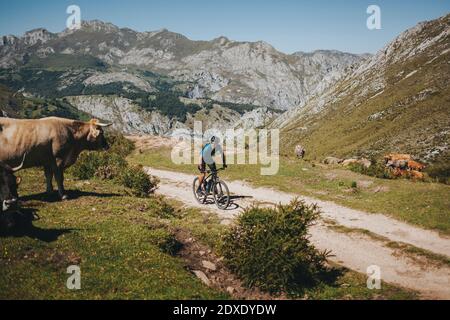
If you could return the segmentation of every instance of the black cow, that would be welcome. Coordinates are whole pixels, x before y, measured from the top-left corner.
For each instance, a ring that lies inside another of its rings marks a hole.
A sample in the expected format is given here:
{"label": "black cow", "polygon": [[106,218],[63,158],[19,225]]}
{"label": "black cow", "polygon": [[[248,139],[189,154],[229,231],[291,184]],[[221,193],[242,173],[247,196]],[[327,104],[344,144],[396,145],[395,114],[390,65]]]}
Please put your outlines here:
{"label": "black cow", "polygon": [[15,177],[14,173],[18,171],[23,167],[23,163],[19,166],[15,168],[12,168],[7,165],[0,162],[0,213],[8,211],[17,209],[18,201],[18,194],[17,189],[22,179]]}

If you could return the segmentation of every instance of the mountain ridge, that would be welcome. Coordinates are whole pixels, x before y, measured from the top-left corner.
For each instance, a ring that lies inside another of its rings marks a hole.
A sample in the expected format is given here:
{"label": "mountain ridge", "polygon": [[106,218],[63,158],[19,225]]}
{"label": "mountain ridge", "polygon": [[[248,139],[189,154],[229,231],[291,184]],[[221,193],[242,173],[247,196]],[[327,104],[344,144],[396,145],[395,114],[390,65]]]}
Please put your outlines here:
{"label": "mountain ridge", "polygon": [[0,45],[0,68],[14,68],[25,66],[29,58],[45,59],[59,54],[74,55],[89,55],[113,67],[122,68],[142,69],[163,74],[178,80],[193,83],[190,96],[197,98],[211,98],[217,101],[250,104],[275,108],[285,110],[305,103],[313,95],[317,94],[340,78],[348,67],[364,60],[363,56],[333,51],[325,51],[317,52],[310,56],[302,56],[282,53],[264,41],[251,42],[231,40],[223,36],[209,41],[191,40],[181,34],[164,29],[153,31],[139,32],[126,28],[120,28],[110,23],[95,20],[82,22],[81,30],[65,30],[59,33],[52,33],[42,28],[38,28],[27,32],[22,37],[10,36],[3,36]]}

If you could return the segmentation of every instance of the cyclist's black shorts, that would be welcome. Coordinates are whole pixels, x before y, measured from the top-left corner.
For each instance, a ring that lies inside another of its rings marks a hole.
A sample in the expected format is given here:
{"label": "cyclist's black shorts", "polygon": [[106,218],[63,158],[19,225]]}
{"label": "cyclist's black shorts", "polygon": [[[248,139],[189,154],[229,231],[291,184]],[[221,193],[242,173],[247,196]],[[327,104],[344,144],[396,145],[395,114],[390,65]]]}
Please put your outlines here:
{"label": "cyclist's black shorts", "polygon": [[201,173],[206,173],[206,165],[212,171],[217,171],[216,164],[214,163],[210,164],[206,164],[206,163],[202,157],[202,161],[198,168]]}

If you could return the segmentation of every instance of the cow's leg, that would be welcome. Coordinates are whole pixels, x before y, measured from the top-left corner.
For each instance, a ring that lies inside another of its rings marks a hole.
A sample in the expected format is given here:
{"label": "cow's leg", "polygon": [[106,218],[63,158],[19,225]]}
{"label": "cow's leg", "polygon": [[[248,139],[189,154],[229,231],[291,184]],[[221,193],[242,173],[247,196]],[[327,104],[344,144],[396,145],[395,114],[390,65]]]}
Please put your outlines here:
{"label": "cow's leg", "polygon": [[52,194],[53,192],[53,171],[51,167],[52,166],[45,166],[44,169],[46,181],[46,191],[48,194]]}
{"label": "cow's leg", "polygon": [[58,188],[58,192],[61,199],[64,200],[68,199],[68,197],[65,192],[64,185],[64,167],[61,165],[56,165],[53,169],[55,178],[57,183]]}

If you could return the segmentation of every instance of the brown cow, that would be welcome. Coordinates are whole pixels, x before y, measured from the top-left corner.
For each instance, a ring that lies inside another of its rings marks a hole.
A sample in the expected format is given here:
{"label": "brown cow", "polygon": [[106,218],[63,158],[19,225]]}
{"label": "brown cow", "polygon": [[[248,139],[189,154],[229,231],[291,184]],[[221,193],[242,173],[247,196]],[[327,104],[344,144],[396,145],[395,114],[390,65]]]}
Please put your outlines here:
{"label": "brown cow", "polygon": [[408,172],[407,170],[396,167],[395,169],[394,167],[392,173],[394,177],[402,177],[406,176]]}
{"label": "brown cow", "polygon": [[409,173],[409,177],[414,180],[424,180],[424,174],[421,172],[414,170],[410,170]]}
{"label": "brown cow", "polygon": [[412,159],[411,155],[407,154],[398,154],[393,153],[386,155],[384,158],[386,165],[388,162],[405,161],[412,160]]}
{"label": "brown cow", "polygon": [[425,169],[425,165],[422,164],[416,161],[411,160],[407,162],[407,165],[409,169],[417,171],[423,171],[421,170]]}
{"label": "brown cow", "polygon": [[95,119],[85,122],[53,117],[36,120],[22,120],[6,118],[0,118],[0,161],[12,166],[20,162],[25,153],[27,156],[24,164],[24,168],[36,167],[44,167],[48,193],[53,192],[53,186],[52,181],[54,176],[58,186],[58,193],[62,200],[67,199],[64,188],[64,170],[75,163],[80,153],[84,150],[93,150],[108,149],[108,145],[104,136],[103,128],[110,125],[101,123]]}

